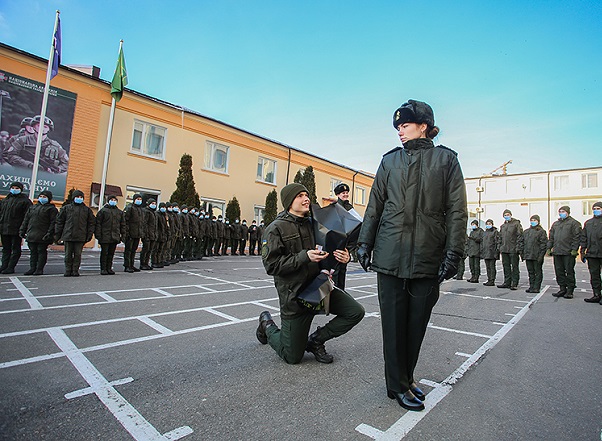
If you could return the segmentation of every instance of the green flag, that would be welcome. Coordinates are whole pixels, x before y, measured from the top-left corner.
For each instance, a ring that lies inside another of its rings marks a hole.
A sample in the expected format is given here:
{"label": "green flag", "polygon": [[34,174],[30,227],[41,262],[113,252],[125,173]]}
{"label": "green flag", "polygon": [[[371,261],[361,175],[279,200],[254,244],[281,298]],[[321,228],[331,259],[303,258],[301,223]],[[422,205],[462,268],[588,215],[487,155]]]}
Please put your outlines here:
{"label": "green flag", "polygon": [[120,47],[119,54],[116,68],[111,84],[111,94],[116,101],[120,100],[123,94],[123,90],[128,83],[127,74],[124,55],[121,45]]}

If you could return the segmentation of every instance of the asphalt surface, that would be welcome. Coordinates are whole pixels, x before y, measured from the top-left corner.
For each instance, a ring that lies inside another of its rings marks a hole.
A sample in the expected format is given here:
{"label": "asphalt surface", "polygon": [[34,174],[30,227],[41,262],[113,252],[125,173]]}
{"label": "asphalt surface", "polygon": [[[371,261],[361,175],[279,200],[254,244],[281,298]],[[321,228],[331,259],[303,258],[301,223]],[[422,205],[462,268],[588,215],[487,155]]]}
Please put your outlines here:
{"label": "asphalt surface", "polygon": [[[556,289],[551,261],[544,263],[544,291],[540,294],[525,293],[526,271],[522,263],[521,289],[513,291],[453,280],[441,284],[441,297],[433,312],[416,372],[427,395],[425,412],[407,412],[387,397],[383,377],[382,345],[375,273],[364,273],[356,263],[349,264],[347,291],[363,304],[368,314],[351,332],[325,345],[336,361],[329,365],[320,364],[308,353],[299,365],[285,365],[270,348],[256,341],[257,317],[262,310],[278,311],[278,302],[271,278],[265,274],[259,256],[224,256],[173,265],[164,269],[130,274],[122,272],[120,257],[115,258],[116,276],[99,276],[98,252],[85,251],[80,278],[63,278],[62,253],[52,252],[44,276],[24,276],[28,256],[26,251],[14,275],[0,275],[0,440],[268,440],[602,440],[602,305],[584,303],[583,298],[592,296],[586,265],[577,263],[578,286],[574,300],[550,296]],[[324,324],[331,317],[317,316],[314,325]]]}

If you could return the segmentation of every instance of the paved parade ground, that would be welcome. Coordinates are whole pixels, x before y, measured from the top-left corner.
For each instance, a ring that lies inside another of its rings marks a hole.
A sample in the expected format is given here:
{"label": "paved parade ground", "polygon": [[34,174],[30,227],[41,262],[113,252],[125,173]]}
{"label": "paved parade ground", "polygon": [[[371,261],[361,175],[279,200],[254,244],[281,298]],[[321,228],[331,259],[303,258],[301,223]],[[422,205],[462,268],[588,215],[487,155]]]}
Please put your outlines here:
{"label": "paved parade ground", "polygon": [[[602,421],[602,306],[582,301],[592,295],[587,267],[578,261],[575,299],[554,298],[550,293],[556,291],[551,260],[545,259],[543,292],[536,294],[525,293],[526,271],[523,262],[520,289],[515,291],[482,285],[453,280],[444,283],[430,323],[416,372],[427,395],[424,412],[407,412],[386,395],[383,372],[382,345],[375,273],[364,273],[357,263],[349,264],[347,290],[367,309],[364,320],[346,335],[325,344],[335,360],[331,365],[320,364],[308,353],[300,365],[285,365],[270,347],[259,344],[254,335],[260,311],[270,310],[279,324],[277,295],[271,278],[266,275],[259,256],[223,256],[169,266],[163,269],[132,274],[123,273],[120,256],[115,259],[116,276],[100,276],[97,251],[85,251],[80,278],[63,278],[62,252],[51,252],[44,276],[23,276],[29,255],[25,251],[15,275],[0,276],[0,440],[363,440],[601,440]],[[318,315],[311,330],[330,318]]]}

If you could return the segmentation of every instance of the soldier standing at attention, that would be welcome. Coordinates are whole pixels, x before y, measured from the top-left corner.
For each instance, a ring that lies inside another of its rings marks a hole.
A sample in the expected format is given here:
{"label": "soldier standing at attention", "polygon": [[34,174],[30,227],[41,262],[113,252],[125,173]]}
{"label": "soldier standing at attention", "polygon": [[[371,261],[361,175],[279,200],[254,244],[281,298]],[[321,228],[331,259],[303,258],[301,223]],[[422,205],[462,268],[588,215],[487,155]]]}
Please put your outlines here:
{"label": "soldier standing at attention", "polygon": [[145,223],[144,220],[144,210],[142,206],[142,194],[133,194],[133,202],[126,207],[124,211],[126,228],[124,244],[125,242],[124,255],[124,271],[129,273],[138,272],[141,270],[135,267],[134,261],[137,249],[141,240],[144,236]]}
{"label": "soldier standing at attention", "polygon": [[581,258],[582,262],[587,261],[588,269],[590,273],[590,281],[593,292],[593,296],[584,300],[589,303],[598,303],[602,305],[602,280],[601,276],[602,258],[602,202],[597,202],[593,204],[593,217],[585,222],[581,235],[580,241],[581,247]]}
{"label": "soldier standing at attention", "polygon": [[117,206],[118,200],[116,196],[110,195],[107,203],[98,212],[96,218],[95,235],[101,247],[100,262],[100,275],[114,275],[115,273],[112,268],[114,255],[117,244],[124,239],[126,232],[126,225],[124,213]]}
{"label": "soldier standing at attention", "polygon": [[19,235],[19,230],[28,210],[32,205],[31,200],[23,192],[23,183],[16,181],[11,183],[8,195],[0,201],[0,230],[2,245],[2,263],[0,269],[1,274],[11,274],[15,272],[15,268],[21,255],[22,238]]}
{"label": "soldier standing at attention", "polygon": [[157,244],[157,217],[156,212],[157,204],[155,198],[149,198],[146,202],[146,206],[143,211],[144,216],[143,219],[145,226],[145,233],[142,242],[142,249],[140,255],[140,270],[152,270],[151,261],[156,264],[156,260],[152,261],[152,257]]}
{"label": "soldier standing at attention", "polygon": [[30,252],[30,269],[23,274],[25,275],[42,275],[47,259],[47,248],[53,242],[56,218],[58,211],[52,202],[52,192],[48,190],[44,190],[39,193],[37,205],[30,206],[20,227],[20,236],[26,239]]}
{"label": "soldier standing at attention", "polygon": [[487,286],[494,286],[497,272],[496,271],[496,262],[499,258],[499,244],[498,231],[492,219],[487,219],[483,236],[482,247],[482,257],[485,261],[487,276],[487,281],[482,285]]}
{"label": "soldier standing at attention", "polygon": [[499,239],[500,240],[499,249],[501,253],[504,277],[504,281],[501,285],[497,285],[498,288],[510,288],[512,291],[517,289],[520,277],[519,260],[519,253],[522,253],[523,245],[523,230],[519,220],[512,218],[512,212],[508,209],[503,211],[504,223],[500,226]]}
{"label": "soldier standing at attention", "polygon": [[246,255],[245,250],[247,242],[249,231],[246,220],[244,219],[243,219],[241,227],[241,236],[239,250],[240,248],[240,255]]}
{"label": "soldier standing at attention", "polygon": [[257,230],[258,228],[256,224],[256,220],[253,220],[251,226],[249,226],[249,255],[256,255],[255,251],[257,243],[258,236],[257,235]]}
{"label": "soldier standing at attention", "polygon": [[559,218],[551,226],[547,248],[553,256],[556,280],[561,289],[551,295],[557,297],[572,298],[576,284],[575,272],[574,268],[579,251],[582,227],[580,223],[570,216],[570,206],[561,206],[558,211]]}

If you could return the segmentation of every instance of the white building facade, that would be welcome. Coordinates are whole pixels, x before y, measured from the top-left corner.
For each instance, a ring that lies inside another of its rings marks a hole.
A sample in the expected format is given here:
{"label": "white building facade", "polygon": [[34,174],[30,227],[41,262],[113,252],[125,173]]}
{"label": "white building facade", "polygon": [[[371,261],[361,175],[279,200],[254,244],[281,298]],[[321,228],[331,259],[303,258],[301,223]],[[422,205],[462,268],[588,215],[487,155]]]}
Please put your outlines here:
{"label": "white building facade", "polygon": [[571,216],[583,224],[588,219],[592,217],[592,204],[602,200],[602,167],[590,168],[560,170],[518,174],[496,175],[486,175],[476,178],[465,178],[469,215],[469,222],[476,218],[483,229],[487,219],[494,219],[494,225],[499,226],[503,221],[502,213],[507,208],[511,210],[513,217],[520,220],[524,228],[528,228],[530,217],[535,214],[540,215],[542,227],[548,230],[553,222],[558,219],[558,208],[565,205],[571,208]]}

